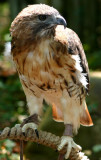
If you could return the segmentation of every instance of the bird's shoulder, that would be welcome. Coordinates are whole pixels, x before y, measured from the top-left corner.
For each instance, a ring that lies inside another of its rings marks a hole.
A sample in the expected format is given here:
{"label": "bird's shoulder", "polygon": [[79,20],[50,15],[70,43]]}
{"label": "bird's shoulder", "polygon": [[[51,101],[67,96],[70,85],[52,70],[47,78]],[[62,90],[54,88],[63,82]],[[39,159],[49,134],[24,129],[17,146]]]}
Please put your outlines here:
{"label": "bird's shoulder", "polygon": [[80,49],[80,54],[85,55],[83,47],[81,42],[78,36],[72,29],[68,28],[64,28],[64,26],[58,25],[55,29],[54,39],[55,41],[60,43],[65,46],[66,46],[67,50],[68,53],[72,55],[76,55],[79,54],[79,53],[78,49],[79,51]]}
{"label": "bird's shoulder", "polygon": [[[77,61],[77,62],[80,66],[81,67],[81,71],[80,72],[85,74],[82,75],[84,75],[87,81],[88,85],[85,87],[87,87],[87,91],[88,93],[89,85],[89,71],[88,64],[84,50],[81,42],[79,37],[78,36],[72,29],[68,28],[64,28],[64,27],[59,25],[59,27],[58,25],[55,29],[55,33],[54,38],[55,42],[56,42],[60,43],[60,47],[61,45],[63,49],[63,45],[64,47],[65,54],[70,55],[71,58]],[[78,69],[80,68],[75,68]]]}

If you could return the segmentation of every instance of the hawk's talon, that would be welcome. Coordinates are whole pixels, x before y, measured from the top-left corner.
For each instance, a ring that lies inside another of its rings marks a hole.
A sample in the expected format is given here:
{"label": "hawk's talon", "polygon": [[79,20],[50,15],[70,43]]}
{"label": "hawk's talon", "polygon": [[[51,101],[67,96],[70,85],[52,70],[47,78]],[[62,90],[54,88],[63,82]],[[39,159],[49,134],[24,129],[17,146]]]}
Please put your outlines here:
{"label": "hawk's talon", "polygon": [[26,135],[26,131],[29,129],[35,130],[34,131],[38,139],[39,137],[39,135],[37,130],[38,126],[38,115],[36,114],[34,114],[28,117],[29,118],[24,119],[21,125],[20,126],[22,129],[22,133],[25,137]]}
{"label": "hawk's talon", "polygon": [[[9,129],[8,136],[10,135],[10,131]],[[0,132],[0,134],[1,134],[1,133]]]}
{"label": "hawk's talon", "polygon": [[39,133],[37,129],[35,129],[35,132],[38,139],[39,137]]}
{"label": "hawk's talon", "polygon": [[23,133],[22,131],[23,136],[26,136],[24,131]]}
{"label": "hawk's talon", "polygon": [[29,129],[35,130],[34,131],[38,139],[39,137],[39,135],[37,129],[38,125],[32,122],[32,123],[23,124],[25,125],[22,127],[22,132],[24,136],[26,135],[26,131]]}
{"label": "hawk's talon", "polygon": [[68,136],[62,136],[61,140],[61,144],[58,146],[58,151],[62,150],[65,145],[67,145],[67,151],[65,155],[65,159],[68,159],[71,152],[72,148],[74,148],[78,151],[80,151],[82,148],[74,142],[72,137]]}

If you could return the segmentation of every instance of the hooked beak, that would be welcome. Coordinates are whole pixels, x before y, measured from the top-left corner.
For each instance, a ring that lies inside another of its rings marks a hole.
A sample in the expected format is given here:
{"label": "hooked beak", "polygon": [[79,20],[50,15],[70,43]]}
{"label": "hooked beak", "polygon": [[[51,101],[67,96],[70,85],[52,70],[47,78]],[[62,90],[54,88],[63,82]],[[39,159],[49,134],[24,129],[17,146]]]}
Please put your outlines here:
{"label": "hooked beak", "polygon": [[61,16],[57,16],[56,19],[56,24],[61,25],[65,26],[63,27],[66,28],[67,24],[66,20]]}

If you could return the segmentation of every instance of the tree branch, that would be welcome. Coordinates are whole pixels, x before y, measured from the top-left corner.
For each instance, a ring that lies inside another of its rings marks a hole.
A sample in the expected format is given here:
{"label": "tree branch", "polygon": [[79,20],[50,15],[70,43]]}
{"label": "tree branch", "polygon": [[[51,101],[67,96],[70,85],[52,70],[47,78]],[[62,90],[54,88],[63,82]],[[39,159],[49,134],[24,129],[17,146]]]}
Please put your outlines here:
{"label": "tree branch", "polygon": [[[28,129],[28,131],[26,131],[25,135],[23,135],[20,125],[18,125],[10,129],[9,127],[4,128],[4,129],[0,134],[0,140],[7,139],[5,138],[16,140],[20,140],[29,141],[36,142],[43,145],[47,146],[55,150],[57,150],[57,147],[60,143],[61,139],[60,137],[48,132],[39,130],[39,138],[37,138],[37,137],[33,130],[32,129]],[[72,149],[70,156],[70,160],[90,160],[86,157],[88,156],[85,156],[83,152],[77,152],[76,150]],[[66,147],[65,147],[59,152],[63,154],[66,153]]]}

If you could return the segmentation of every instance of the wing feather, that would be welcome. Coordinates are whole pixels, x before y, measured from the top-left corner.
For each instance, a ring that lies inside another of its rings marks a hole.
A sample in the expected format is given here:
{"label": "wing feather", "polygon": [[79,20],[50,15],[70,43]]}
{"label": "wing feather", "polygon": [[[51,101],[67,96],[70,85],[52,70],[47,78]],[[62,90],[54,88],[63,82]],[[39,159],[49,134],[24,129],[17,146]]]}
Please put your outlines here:
{"label": "wing feather", "polygon": [[82,69],[82,73],[84,73],[83,75],[85,76],[87,83],[86,88],[87,94],[89,90],[89,71],[88,64],[84,50],[81,42],[77,34],[72,30],[68,28],[67,27],[66,32],[68,44],[68,53],[72,55],[78,55],[78,56],[80,60],[81,61],[77,63],[80,63],[80,65]]}

